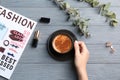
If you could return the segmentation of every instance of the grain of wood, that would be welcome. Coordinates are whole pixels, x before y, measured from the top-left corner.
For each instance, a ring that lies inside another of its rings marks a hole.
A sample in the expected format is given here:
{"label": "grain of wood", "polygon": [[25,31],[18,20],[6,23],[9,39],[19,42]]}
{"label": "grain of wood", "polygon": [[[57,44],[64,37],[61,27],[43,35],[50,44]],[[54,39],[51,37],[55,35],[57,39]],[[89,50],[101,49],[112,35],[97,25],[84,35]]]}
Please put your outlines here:
{"label": "grain of wood", "polygon": [[[78,0],[64,0],[70,3],[72,7],[78,8],[80,12],[82,17],[91,19],[89,23],[89,30],[92,35],[92,37],[87,39],[83,37],[80,37],[79,33],[77,32],[77,28],[71,26],[71,22],[67,22],[66,19],[67,18],[64,12],[57,7],[57,6],[53,4],[51,0],[0,0],[0,5],[1,5],[10,9],[25,16],[34,20],[38,22],[37,26],[36,26],[35,30],[40,30],[40,37],[38,45],[39,46],[35,49],[31,48],[31,44],[33,37],[33,33],[18,64],[10,80],[75,80],[77,79],[77,75],[73,66],[73,61],[71,60],[62,62],[54,60],[48,53],[46,47],[46,43],[49,36],[55,31],[61,29],[65,29],[69,30],[75,34],[79,41],[80,40],[85,41],[86,44],[90,52],[90,59],[89,59],[87,67],[89,80],[120,80],[119,74],[120,72],[120,40],[119,36],[120,32],[120,24],[117,28],[110,27],[108,23],[105,23],[105,18],[99,15],[98,13],[98,9],[96,8],[91,8],[87,3],[81,2],[83,3],[76,1]],[[117,15],[118,20],[120,21],[120,1],[118,0],[100,0],[101,3],[104,3],[111,2],[111,6],[110,10],[114,11]],[[115,54],[110,54],[109,52],[109,48],[105,48],[105,42],[108,42],[106,41],[110,41],[114,44],[113,45],[116,50]],[[42,17],[47,17],[51,18],[51,22],[48,24],[42,24],[37,21]],[[1,77],[0,77],[0,80],[7,80]]]}
{"label": "grain of wood", "polygon": [[[43,7],[41,8],[50,7],[54,8],[57,6],[53,4],[52,1],[53,0],[33,0],[35,1],[29,0],[1,0],[3,5],[10,7],[19,7],[17,8],[21,7],[25,8],[23,7],[30,7],[34,8]],[[67,2],[71,4],[71,6],[76,7],[80,7],[84,8],[85,7],[89,7],[89,5],[83,2],[79,2],[76,0],[64,0]],[[116,7],[120,7],[119,0],[98,0],[102,3],[106,3],[111,2],[112,4],[112,6]]]}

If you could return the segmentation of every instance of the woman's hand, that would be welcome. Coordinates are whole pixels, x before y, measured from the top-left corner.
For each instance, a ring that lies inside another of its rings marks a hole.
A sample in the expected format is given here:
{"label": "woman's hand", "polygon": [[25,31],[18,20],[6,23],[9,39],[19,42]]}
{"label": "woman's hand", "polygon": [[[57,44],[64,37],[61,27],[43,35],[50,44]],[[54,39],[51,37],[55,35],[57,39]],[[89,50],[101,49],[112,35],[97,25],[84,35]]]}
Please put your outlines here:
{"label": "woman's hand", "polygon": [[75,51],[75,64],[78,74],[79,80],[88,80],[87,71],[86,72],[86,67],[89,57],[89,52],[84,42],[82,41],[75,41],[74,45]]}

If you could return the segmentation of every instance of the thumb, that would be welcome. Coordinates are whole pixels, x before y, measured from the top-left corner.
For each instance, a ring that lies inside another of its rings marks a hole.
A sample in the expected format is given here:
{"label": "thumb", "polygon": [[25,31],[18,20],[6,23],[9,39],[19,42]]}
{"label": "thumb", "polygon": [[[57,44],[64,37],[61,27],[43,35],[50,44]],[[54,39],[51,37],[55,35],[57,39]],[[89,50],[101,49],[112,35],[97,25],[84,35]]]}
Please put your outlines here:
{"label": "thumb", "polygon": [[76,42],[75,40],[74,45],[75,51],[75,55],[81,54],[80,53],[80,48],[77,40]]}

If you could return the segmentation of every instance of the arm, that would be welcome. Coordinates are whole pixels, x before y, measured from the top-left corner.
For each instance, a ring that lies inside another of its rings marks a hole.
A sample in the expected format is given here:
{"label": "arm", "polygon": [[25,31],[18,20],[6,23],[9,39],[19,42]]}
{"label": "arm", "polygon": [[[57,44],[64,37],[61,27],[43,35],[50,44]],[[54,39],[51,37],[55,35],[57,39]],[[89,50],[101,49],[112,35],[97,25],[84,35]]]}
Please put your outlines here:
{"label": "arm", "polygon": [[75,41],[74,45],[75,49],[75,64],[78,75],[78,79],[81,80],[88,80],[88,75],[87,74],[86,67],[89,57],[89,52],[84,42],[80,41]]}

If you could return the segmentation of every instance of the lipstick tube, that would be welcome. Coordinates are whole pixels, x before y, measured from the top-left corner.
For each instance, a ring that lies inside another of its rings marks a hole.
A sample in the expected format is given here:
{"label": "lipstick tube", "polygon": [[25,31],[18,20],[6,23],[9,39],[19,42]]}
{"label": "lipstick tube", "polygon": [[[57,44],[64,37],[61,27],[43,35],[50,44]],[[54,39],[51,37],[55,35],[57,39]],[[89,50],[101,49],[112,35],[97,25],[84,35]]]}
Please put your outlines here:
{"label": "lipstick tube", "polygon": [[38,44],[39,38],[40,33],[38,29],[36,32],[35,30],[34,37],[32,43],[32,47],[35,48],[36,48]]}

